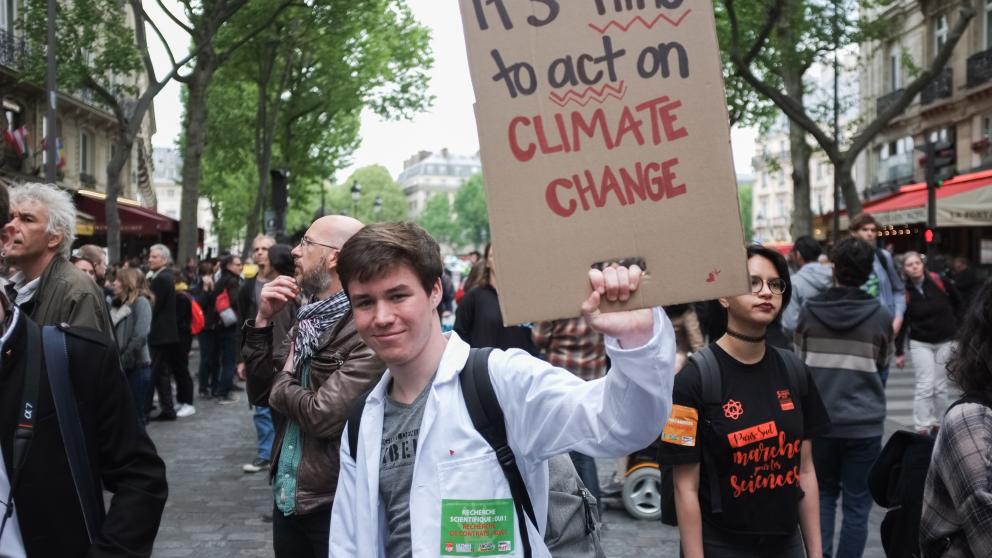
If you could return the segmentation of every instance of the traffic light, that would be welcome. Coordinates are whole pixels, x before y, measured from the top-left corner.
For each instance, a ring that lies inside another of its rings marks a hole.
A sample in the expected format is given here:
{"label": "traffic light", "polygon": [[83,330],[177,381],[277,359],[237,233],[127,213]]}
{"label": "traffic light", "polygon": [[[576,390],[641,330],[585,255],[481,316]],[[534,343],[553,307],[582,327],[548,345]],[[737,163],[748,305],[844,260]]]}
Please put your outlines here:
{"label": "traffic light", "polygon": [[935,236],[934,230],[929,228],[925,230],[924,235],[924,239],[927,244],[932,244],[934,240]]}
{"label": "traffic light", "polygon": [[932,183],[936,187],[940,187],[944,181],[954,177],[956,173],[956,156],[955,147],[952,142],[944,140],[936,142],[930,145],[928,151],[928,156],[926,159],[926,176],[928,184]]}

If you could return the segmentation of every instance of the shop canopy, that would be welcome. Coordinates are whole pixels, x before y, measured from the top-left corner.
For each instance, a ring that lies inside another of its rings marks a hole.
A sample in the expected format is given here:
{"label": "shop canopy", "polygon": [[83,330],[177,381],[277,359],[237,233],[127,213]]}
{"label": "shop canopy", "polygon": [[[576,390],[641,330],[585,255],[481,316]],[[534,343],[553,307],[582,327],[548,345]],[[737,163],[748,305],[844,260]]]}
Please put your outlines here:
{"label": "shop canopy", "polygon": [[[937,227],[992,226],[992,169],[958,176],[944,182],[936,191],[937,203]],[[863,210],[872,214],[881,225],[897,225],[927,222],[927,187],[925,183],[917,183],[901,187],[896,194],[864,205]],[[842,214],[842,226],[846,228],[848,221],[847,214]]]}
{"label": "shop canopy", "polygon": [[[178,230],[177,221],[158,213],[151,209],[145,208],[130,200],[119,198],[118,204],[121,227],[121,234],[135,236],[158,236],[162,233],[173,233]],[[84,190],[76,191],[75,198],[78,210],[91,214],[94,218],[94,228],[96,233],[105,233],[107,229],[106,224],[105,194]]]}

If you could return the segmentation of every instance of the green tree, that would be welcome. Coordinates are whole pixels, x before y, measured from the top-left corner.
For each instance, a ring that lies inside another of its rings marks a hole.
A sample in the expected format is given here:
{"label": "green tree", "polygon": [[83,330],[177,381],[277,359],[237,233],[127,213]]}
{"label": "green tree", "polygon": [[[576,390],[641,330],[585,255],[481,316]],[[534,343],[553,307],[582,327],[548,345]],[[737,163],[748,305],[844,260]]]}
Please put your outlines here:
{"label": "green tree", "polygon": [[[403,220],[407,214],[408,206],[405,195],[399,185],[391,176],[386,168],[380,165],[373,165],[358,169],[341,184],[333,186],[328,192],[329,206],[329,213],[345,213],[354,217],[365,223],[396,221]],[[357,203],[352,199],[351,188],[357,182],[360,187],[360,196]],[[375,199],[380,199],[382,203],[378,212],[375,211]]]}
{"label": "green tree", "polygon": [[482,173],[476,173],[460,188],[456,194],[453,206],[455,214],[455,243],[460,246],[468,246],[480,250],[490,241],[490,229]]}
{"label": "green tree", "polygon": [[[314,0],[308,10],[286,10],[275,23],[244,46],[217,72],[208,94],[208,121],[211,136],[204,153],[204,168],[222,169],[222,165],[207,164],[207,158],[254,167],[254,183],[241,185],[253,189],[244,221],[246,245],[259,229],[269,192],[269,171],[276,167],[290,172],[290,204],[312,204],[324,181],[343,165],[358,144],[360,113],[366,107],[385,117],[405,117],[428,106],[431,99],[426,93],[427,72],[431,64],[427,31],[414,20],[403,0],[374,0],[362,2],[344,2],[337,0]],[[232,106],[220,100],[232,97],[240,99],[240,106]],[[204,191],[213,189],[205,184],[212,179],[203,173]],[[225,37],[218,38],[217,48],[225,48]],[[381,216],[389,215],[392,208],[384,205]],[[370,210],[374,198],[364,194]],[[217,136],[227,136],[215,147]]]}
{"label": "green tree", "polygon": [[[900,94],[867,122],[863,122],[848,140],[834,138],[829,126],[823,124],[824,111],[808,105],[804,99],[809,87],[801,79],[809,65],[818,62],[829,65],[833,52],[854,47],[867,41],[891,38],[898,26],[885,19],[872,21],[862,15],[886,4],[885,0],[858,2],[851,0],[816,1],[812,0],[749,0],[745,2],[720,0],[729,30],[727,53],[736,74],[764,97],[775,103],[798,128],[789,136],[811,135],[834,166],[835,184],[841,189],[848,212],[855,215],[863,208],[851,173],[857,157],[868,145],[895,117],[903,112],[924,87],[934,80],[946,65],[954,49],[975,15],[973,0],[961,0],[957,19],[948,31],[946,39],[926,68],[915,70],[915,78],[902,89]],[[809,211],[808,194],[804,210]],[[797,209],[803,200],[795,199]]]}
{"label": "green tree", "polygon": [[440,243],[449,244],[454,244],[456,239],[456,225],[453,218],[453,209],[447,194],[440,193],[429,196],[423,212],[416,221]]}
{"label": "green tree", "polygon": [[752,216],[753,198],[753,184],[744,184],[739,186],[738,191],[740,213],[744,235],[745,243],[751,243],[753,236]]}
{"label": "green tree", "polygon": [[[123,169],[131,159],[133,148],[145,117],[155,97],[170,80],[212,40],[216,30],[206,31],[186,57],[176,60],[155,23],[143,9],[141,0],[75,0],[71,2],[59,2],[56,22],[59,87],[65,91],[88,90],[115,116],[116,124],[114,143],[116,147],[106,166],[107,180],[106,216],[108,253],[112,262],[120,258],[120,221],[117,206]],[[42,82],[46,66],[45,49],[47,19],[47,2],[43,0],[25,0],[24,14],[19,23],[27,43],[23,80],[36,83]],[[172,64],[159,79],[149,55],[146,26],[152,29],[169,51]],[[127,24],[130,17],[136,22],[133,27]]]}

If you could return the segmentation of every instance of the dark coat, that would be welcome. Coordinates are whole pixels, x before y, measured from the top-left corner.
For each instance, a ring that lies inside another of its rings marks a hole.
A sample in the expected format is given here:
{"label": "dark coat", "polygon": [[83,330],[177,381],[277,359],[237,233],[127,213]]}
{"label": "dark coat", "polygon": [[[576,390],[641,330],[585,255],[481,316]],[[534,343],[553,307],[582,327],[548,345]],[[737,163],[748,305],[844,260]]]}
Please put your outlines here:
{"label": "dark coat", "polygon": [[111,336],[113,329],[110,321],[108,309],[102,291],[92,279],[73,265],[64,257],[56,255],[48,264],[42,274],[37,292],[30,303],[28,313],[35,322],[44,325],[54,325],[65,323],[75,326],[95,328]]}
{"label": "dark coat", "polygon": [[[66,335],[69,358],[69,371],[79,410],[79,419],[86,442],[92,475],[98,486],[90,487],[104,516],[98,536],[91,549],[63,445],[47,373],[41,375],[35,414],[34,434],[25,465],[13,491],[18,519],[28,557],[125,557],[150,556],[167,496],[165,467],[149,437],[139,425],[130,390],[120,368],[116,347],[108,337],[92,329],[69,328]],[[38,327],[22,314],[1,350],[4,356],[0,368],[0,440],[8,478],[12,478],[12,445],[27,368],[25,351],[27,327]],[[104,510],[103,488],[113,493],[109,508]]]}
{"label": "dark coat", "polygon": [[148,339],[149,346],[174,344],[179,342],[176,308],[176,296],[174,278],[170,269],[165,266],[151,281],[151,289],[155,297],[151,330]]}

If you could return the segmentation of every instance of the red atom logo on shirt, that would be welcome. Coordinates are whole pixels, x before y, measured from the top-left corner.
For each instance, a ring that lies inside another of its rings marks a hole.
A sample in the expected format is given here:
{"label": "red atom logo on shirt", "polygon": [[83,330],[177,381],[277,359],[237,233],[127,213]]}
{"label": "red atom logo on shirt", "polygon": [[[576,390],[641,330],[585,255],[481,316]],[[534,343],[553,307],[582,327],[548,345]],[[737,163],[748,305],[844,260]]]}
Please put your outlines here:
{"label": "red atom logo on shirt", "polygon": [[738,420],[743,414],[744,410],[741,402],[731,399],[723,406],[723,410],[726,417],[733,420]]}

